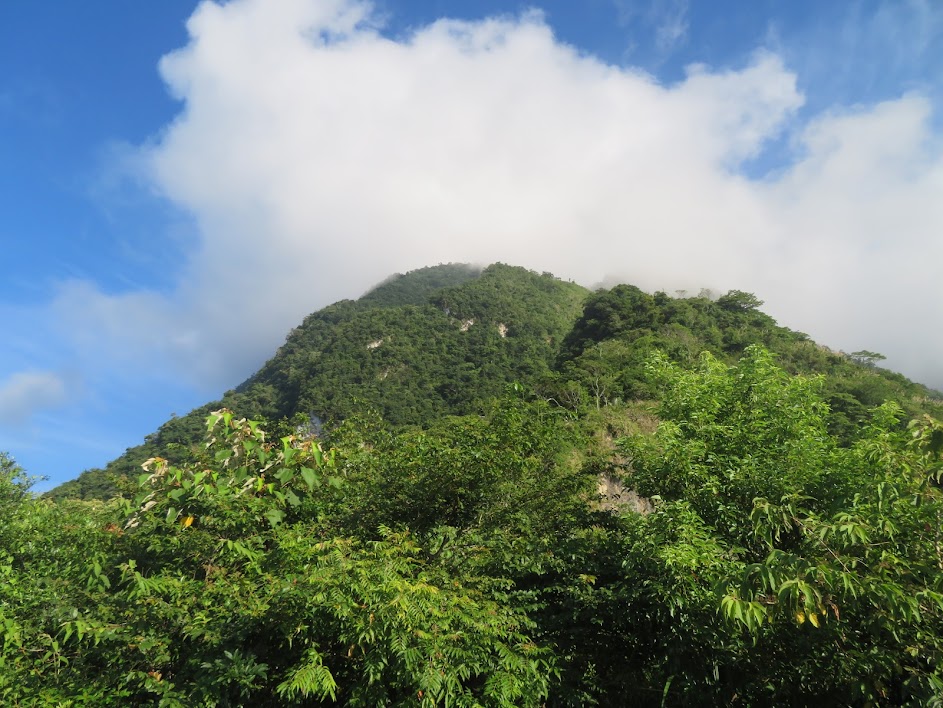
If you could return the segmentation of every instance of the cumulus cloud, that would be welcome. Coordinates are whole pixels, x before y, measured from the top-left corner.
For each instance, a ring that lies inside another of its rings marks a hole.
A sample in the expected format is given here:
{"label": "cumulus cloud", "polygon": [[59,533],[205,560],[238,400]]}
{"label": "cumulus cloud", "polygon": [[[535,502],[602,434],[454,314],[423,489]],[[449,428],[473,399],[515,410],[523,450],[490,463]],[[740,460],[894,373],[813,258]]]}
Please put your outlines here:
{"label": "cumulus cloud", "polygon": [[4,381],[0,382],[0,422],[7,424],[15,424],[24,423],[36,413],[49,408],[54,408],[65,402],[67,395],[65,382],[58,374],[48,371],[23,371],[12,374]]}
{"label": "cumulus cloud", "polygon": [[[641,71],[612,66],[558,42],[539,14],[469,22],[441,20],[395,40],[383,35],[368,4],[349,0],[236,0],[225,5],[202,3],[188,23],[190,43],[161,61],[162,76],[183,105],[179,117],[140,154],[153,188],[192,215],[199,235],[169,297],[141,291],[110,296],[86,284],[69,284],[56,306],[76,332],[96,332],[83,346],[171,368],[213,385],[233,385],[262,362],[306,313],[342,297],[355,297],[390,273],[443,261],[511,262],[590,284],[614,276],[650,289],[709,288],[754,290],[781,321],[835,347],[879,349],[890,364],[940,387],[943,375],[936,353],[943,350],[943,299],[934,293],[931,270],[943,255],[943,157],[927,100],[916,94],[878,105],[821,114],[800,131],[795,118],[803,100],[795,76],[776,54],[758,51],[746,65],[722,71],[692,65],[685,80],[667,87]],[[774,175],[751,181],[738,168],[786,130],[795,132],[799,159]]]}
{"label": "cumulus cloud", "polygon": [[[761,198],[776,219],[778,251],[769,251],[778,261],[769,263],[763,270],[778,281],[765,286],[757,278],[755,288],[768,291],[776,300],[775,309],[797,327],[812,326],[820,340],[838,343],[848,350],[874,347],[891,356],[891,364],[943,391],[943,370],[938,355],[943,349],[943,337],[937,324],[943,320],[943,300],[937,291],[937,272],[943,253],[940,231],[943,224],[943,144],[930,128],[931,107],[926,100],[914,95],[865,109],[818,118],[803,133],[801,142],[808,156],[767,187]],[[797,290],[790,296],[790,282]]]}

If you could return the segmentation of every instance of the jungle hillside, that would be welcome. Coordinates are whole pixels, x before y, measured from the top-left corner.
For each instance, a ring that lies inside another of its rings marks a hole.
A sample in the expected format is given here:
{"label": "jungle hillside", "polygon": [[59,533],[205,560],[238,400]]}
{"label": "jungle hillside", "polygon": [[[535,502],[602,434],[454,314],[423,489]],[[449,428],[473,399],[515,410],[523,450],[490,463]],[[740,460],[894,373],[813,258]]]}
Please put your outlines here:
{"label": "jungle hillside", "polygon": [[0,702],[13,706],[437,706],[765,706],[929,706],[943,703],[943,396],[882,367],[878,351],[837,352],[775,322],[752,292],[651,294],[629,284],[596,290],[513,266],[447,264],[394,275],[357,300],[340,301],[306,317],[258,372],[219,399],[170,421],[102,469],[92,469],[41,497],[32,494],[30,473],[0,453]]}

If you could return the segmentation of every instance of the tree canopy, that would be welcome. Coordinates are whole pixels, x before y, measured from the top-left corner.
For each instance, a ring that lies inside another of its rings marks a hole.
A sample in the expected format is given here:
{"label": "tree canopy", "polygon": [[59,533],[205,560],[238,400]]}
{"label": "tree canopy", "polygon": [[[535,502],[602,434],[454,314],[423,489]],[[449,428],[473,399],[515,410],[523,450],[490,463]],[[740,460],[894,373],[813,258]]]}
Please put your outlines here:
{"label": "tree canopy", "polygon": [[478,271],[449,267],[396,278],[359,301],[342,302],[311,315],[257,374],[216,403],[170,421],[109,468],[47,498],[31,495],[29,476],[7,455],[0,456],[0,699],[6,705],[172,706],[311,705],[621,706],[762,705],[926,706],[943,704],[943,425],[933,393],[893,373],[820,347],[769,319],[750,293],[678,299],[625,286],[590,293],[570,283],[503,265]]}
{"label": "tree canopy", "polygon": [[[261,425],[222,409],[209,415],[206,442],[188,463],[148,460],[133,500],[53,502],[28,495],[29,482],[7,457],[2,467],[0,546],[0,693],[7,704],[142,705],[625,705],[801,705],[930,705],[943,699],[943,555],[941,543],[943,424],[927,415],[904,426],[897,404],[878,406],[850,446],[829,433],[823,378],[790,375],[762,347],[752,346],[731,366],[706,353],[689,369],[655,353],[644,368],[658,399],[657,425],[608,443],[597,437],[602,413],[577,417],[516,385],[479,414],[438,419],[426,427],[396,431],[375,414],[352,418],[335,432],[331,448],[305,433],[270,437]],[[602,476],[646,500],[642,506],[599,502]],[[610,403],[603,431],[639,410]]]}
{"label": "tree canopy", "polygon": [[102,470],[93,470],[51,492],[54,498],[107,498],[120,490],[120,479],[135,477],[143,460],[158,455],[180,464],[191,459],[201,440],[204,417],[212,410],[225,406],[242,416],[283,426],[286,432],[310,418],[329,428],[371,408],[393,426],[427,425],[441,416],[474,412],[511,383],[519,383],[579,413],[613,402],[656,398],[645,372],[645,361],[657,350],[683,366],[693,365],[703,350],[730,364],[751,344],[761,344],[777,355],[779,364],[790,373],[825,374],[823,396],[830,407],[829,430],[848,443],[868,418],[869,408],[894,399],[908,416],[943,415],[940,395],[872,363],[878,360],[833,352],[810,341],[805,334],[784,328],[757,308],[763,303],[753,294],[734,290],[714,301],[705,295],[673,298],[663,293],[648,294],[628,284],[593,293],[548,275],[496,263],[482,270],[452,263],[397,275],[355,301],[341,301],[309,315],[287,338],[283,346],[257,373],[218,400],[170,421]]}

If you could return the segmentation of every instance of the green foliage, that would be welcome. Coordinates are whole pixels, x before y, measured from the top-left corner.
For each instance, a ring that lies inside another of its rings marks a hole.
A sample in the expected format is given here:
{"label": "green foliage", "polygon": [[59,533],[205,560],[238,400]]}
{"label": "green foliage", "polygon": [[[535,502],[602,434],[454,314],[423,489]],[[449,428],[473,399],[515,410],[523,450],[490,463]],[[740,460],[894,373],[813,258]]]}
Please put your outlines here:
{"label": "green foliage", "polygon": [[849,357],[853,360],[866,366],[873,366],[878,362],[887,358],[883,355],[876,352],[866,350],[862,350],[849,354]]}
{"label": "green foliage", "polygon": [[0,701],[5,705],[54,705],[72,700],[94,703],[94,692],[73,668],[78,658],[72,646],[76,634],[96,643],[114,635],[115,630],[98,603],[110,587],[107,558],[113,535],[103,530],[119,516],[114,505],[69,501],[56,504],[34,497],[29,491],[31,482],[9,457],[0,454],[0,612]]}
{"label": "green foliage", "polygon": [[[514,385],[482,415],[441,418],[427,427],[392,432],[379,417],[354,418],[334,433],[332,450],[302,432],[269,439],[262,426],[223,409],[209,416],[208,439],[189,464],[150,459],[134,500],[53,502],[29,495],[29,480],[8,457],[0,457],[0,544],[0,695],[6,704],[176,705],[660,705],[775,704],[932,705],[943,697],[943,539],[943,424],[926,415],[904,426],[894,403],[878,407],[848,446],[829,434],[822,379],[791,376],[763,348],[751,347],[734,367],[705,353],[691,370],[658,353],[646,365],[649,384],[660,396],[659,423],[650,434],[644,406],[590,405],[584,417],[536,398]],[[596,503],[594,491],[600,471],[649,499],[641,508]],[[620,428],[634,431],[607,461],[606,438]]]}
{"label": "green foliage", "polygon": [[645,519],[646,534],[633,554],[659,582],[654,586],[689,623],[675,615],[672,633],[683,637],[687,649],[712,650],[716,675],[704,675],[704,666],[686,662],[670,689],[724,703],[738,695],[748,702],[834,704],[851,698],[854,703],[926,705],[941,698],[943,645],[943,560],[939,538],[943,501],[939,493],[941,424],[928,417],[911,425],[909,434],[898,426],[900,408],[890,403],[878,409],[850,449],[827,434],[827,408],[820,396],[821,380],[788,376],[762,348],[750,348],[736,367],[727,367],[706,354],[697,371],[684,371],[661,357],[652,360],[651,374],[665,389],[661,407],[662,423],[653,436],[629,438],[622,443],[630,463],[627,480],[656,501],[656,512]]}
{"label": "green foliage", "polygon": [[392,307],[404,305],[424,305],[437,290],[449,287],[457,287],[480,276],[482,269],[468,264],[453,263],[414,270],[405,275],[395,274],[368,292],[357,301],[362,306],[379,306]]}
{"label": "green foliage", "polygon": [[0,452],[0,516],[6,516],[8,511],[16,509],[29,494],[31,483],[25,472],[10,455],[4,452]]}
{"label": "green foliage", "polygon": [[[83,534],[61,547],[62,562],[53,562],[54,550],[33,548],[39,538],[15,516],[6,520],[32,550],[1,569],[8,577],[0,621],[6,629],[0,672],[0,686],[10,704],[40,694],[48,701],[82,698],[96,705],[197,705],[294,704],[316,699],[351,705],[483,705],[536,704],[547,692],[552,667],[549,654],[529,637],[530,621],[521,610],[506,602],[507,581],[470,571],[458,573],[442,563],[412,533],[381,528],[370,541],[332,534],[337,524],[326,515],[345,485],[333,451],[324,451],[316,441],[289,436],[272,443],[259,425],[224,410],[209,417],[208,464],[175,466],[158,457],[147,462],[140,495],[133,501],[101,508],[107,523],[91,515],[83,518]],[[23,517],[47,530],[51,514],[66,515],[71,507],[19,495],[15,500]],[[54,581],[55,592],[36,592]]]}
{"label": "green foliage", "polygon": [[749,345],[759,343],[778,355],[780,364],[790,373],[825,374],[824,395],[832,410],[828,427],[849,445],[873,406],[895,399],[909,418],[923,414],[943,415],[938,394],[858,358],[831,352],[810,341],[806,335],[783,328],[757,308],[763,303],[752,294],[734,290],[713,301],[708,297],[672,298],[661,292],[651,296],[628,284],[593,293],[550,276],[495,263],[483,270],[451,263],[395,276],[355,301],[341,301],[312,314],[288,336],[284,345],[256,374],[218,401],[166,422],[140,446],[131,449],[102,470],[93,470],[49,493],[50,498],[108,498],[122,490],[122,479],[135,477],[141,462],[159,455],[178,465],[198,460],[203,418],[213,409],[223,406],[289,432],[306,417],[329,430],[344,420],[368,410],[376,410],[392,426],[428,425],[441,416],[470,414],[517,381],[579,415],[606,405],[656,397],[644,365],[656,350],[665,353],[673,362],[691,367],[705,349],[726,363],[733,363]]}
{"label": "green foliage", "polygon": [[[773,322],[749,292],[679,299],[623,285],[591,294],[556,278],[498,264],[481,271],[451,264],[395,277],[358,300],[337,303],[309,316],[261,370],[217,405],[171,420],[120,459],[41,500],[30,494],[30,479],[8,456],[0,457],[0,703],[12,705],[749,705],[939,705],[943,700],[943,425],[932,393],[856,354],[836,354]],[[105,503],[67,497],[109,497],[120,488],[125,496]]]}
{"label": "green foliage", "polygon": [[608,291],[600,290],[587,299],[582,315],[566,338],[564,350],[568,356],[575,356],[582,352],[589,343],[602,341],[632,330],[653,330],[659,323],[659,313],[654,298],[632,285],[619,285]]}
{"label": "green foliage", "polygon": [[[393,434],[385,433],[372,438],[369,448],[349,444],[341,448],[352,487],[344,502],[352,519],[350,523],[370,534],[378,525],[406,528],[423,536],[443,525],[466,532],[473,530],[490,533],[499,530],[546,535],[584,507],[592,484],[574,465],[561,457],[572,450],[580,433],[564,421],[559,411],[542,402],[526,402],[512,397],[495,404],[487,416],[448,417],[425,429]],[[363,434],[355,430],[343,434],[358,439]]]}
{"label": "green foliage", "polygon": [[548,396],[577,411],[594,402],[656,398],[644,365],[654,352],[661,352],[678,365],[694,366],[700,353],[707,350],[724,363],[731,364],[751,345],[760,344],[777,355],[782,366],[788,373],[824,374],[823,392],[834,413],[828,422],[829,430],[850,445],[857,429],[866,422],[868,409],[893,399],[910,417],[926,413],[943,416],[939,395],[894,373],[872,365],[882,356],[873,352],[859,352],[847,356],[830,351],[808,340],[806,335],[783,328],[757,308],[763,304],[754,294],[733,290],[713,301],[706,297],[672,298],[661,292],[651,296],[629,285],[620,285],[608,290],[599,290],[587,299],[584,311],[567,336],[554,375],[545,385]]}
{"label": "green foliage", "polygon": [[108,465],[106,472],[88,472],[77,483],[52,491],[53,498],[72,496],[107,498],[117,491],[114,480],[134,477],[141,463],[157,455],[178,464],[197,461],[204,417],[214,408],[226,407],[248,417],[276,423],[303,415],[331,426],[366,410],[378,410],[390,425],[426,425],[442,415],[471,413],[515,382],[531,385],[548,376],[560,343],[582,310],[585,288],[519,268],[496,264],[480,272],[470,266],[452,264],[417,270],[376,287],[357,302],[342,301],[314,313],[289,334],[284,345],[255,375],[217,402],[165,423],[155,434]]}
{"label": "green foliage", "polygon": [[47,492],[44,496],[55,501],[61,501],[67,499],[94,500],[106,500],[119,493],[119,474],[96,468],[85,471],[77,478],[64,483]]}
{"label": "green foliage", "polygon": [[758,297],[751,293],[738,290],[732,290],[717,299],[717,305],[722,308],[733,311],[739,311],[756,310],[764,304]]}

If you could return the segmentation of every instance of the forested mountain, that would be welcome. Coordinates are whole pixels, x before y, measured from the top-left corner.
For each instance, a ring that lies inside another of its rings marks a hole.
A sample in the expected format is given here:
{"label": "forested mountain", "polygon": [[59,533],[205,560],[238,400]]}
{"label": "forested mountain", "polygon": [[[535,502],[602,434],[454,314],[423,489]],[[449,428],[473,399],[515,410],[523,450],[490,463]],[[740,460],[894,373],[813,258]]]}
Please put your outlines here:
{"label": "forested mountain", "polygon": [[249,418],[280,422],[282,432],[309,421],[328,427],[358,412],[375,411],[390,425],[424,425],[443,415],[473,413],[511,383],[518,383],[575,412],[617,401],[651,399],[655,395],[644,373],[645,362],[657,350],[679,363],[691,366],[703,350],[732,363],[749,344],[761,344],[777,355],[779,364],[792,373],[825,374],[824,395],[831,409],[830,430],[849,438],[872,407],[893,399],[911,416],[943,410],[939,395],[900,375],[815,344],[805,335],[782,327],[758,309],[763,304],[749,293],[734,291],[720,297],[670,297],[664,293],[648,294],[628,284],[593,293],[575,284],[498,263],[482,270],[462,263],[430,267],[391,277],[356,301],[341,301],[310,315],[288,335],[285,344],[255,375],[220,399],[164,424],[158,431],[101,470],[92,470],[48,493],[50,497],[107,498],[116,491],[115,480],[138,476],[142,462],[157,454],[174,462],[187,461],[202,440],[205,416],[223,406]]}
{"label": "forested mountain", "polygon": [[588,291],[577,285],[498,263],[483,270],[464,265],[440,265],[393,277],[355,301],[340,301],[313,314],[287,336],[285,344],[255,375],[219,400],[166,423],[142,445],[130,450],[103,470],[93,471],[52,491],[49,496],[107,497],[114,492],[113,478],[140,474],[140,464],[156,454],[182,462],[202,440],[206,414],[224,406],[246,417],[297,422],[298,415],[330,426],[356,412],[375,411],[392,425],[423,424],[445,414],[462,414],[478,410],[483,402],[501,394],[510,382],[532,386],[548,375],[561,343],[579,316]]}
{"label": "forested mountain", "polygon": [[0,453],[0,700],[4,705],[351,706],[680,706],[703,705],[927,706],[943,704],[943,428],[940,395],[877,366],[875,352],[834,353],[773,322],[752,294],[734,291],[720,297],[672,297],[623,285],[595,292],[517,267],[448,265],[396,276],[356,301],[342,301],[309,316],[255,375],[217,402],[169,422],[119,459],[42,499],[32,496],[26,474]]}

